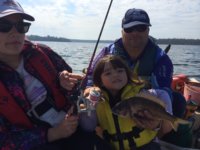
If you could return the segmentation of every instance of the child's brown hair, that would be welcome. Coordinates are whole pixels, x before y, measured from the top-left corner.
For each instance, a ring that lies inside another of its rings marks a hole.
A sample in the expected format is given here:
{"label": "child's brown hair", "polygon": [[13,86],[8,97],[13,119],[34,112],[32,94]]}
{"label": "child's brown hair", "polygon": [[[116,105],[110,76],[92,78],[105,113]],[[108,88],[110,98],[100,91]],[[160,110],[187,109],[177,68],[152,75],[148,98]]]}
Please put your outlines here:
{"label": "child's brown hair", "polygon": [[107,55],[105,56],[99,60],[95,67],[93,74],[93,81],[95,86],[102,87],[102,85],[101,76],[104,71],[104,68],[106,63],[110,63],[114,69],[120,68],[124,68],[126,72],[128,80],[128,82],[131,81],[131,72],[127,65],[126,64],[119,56],[111,55]]}

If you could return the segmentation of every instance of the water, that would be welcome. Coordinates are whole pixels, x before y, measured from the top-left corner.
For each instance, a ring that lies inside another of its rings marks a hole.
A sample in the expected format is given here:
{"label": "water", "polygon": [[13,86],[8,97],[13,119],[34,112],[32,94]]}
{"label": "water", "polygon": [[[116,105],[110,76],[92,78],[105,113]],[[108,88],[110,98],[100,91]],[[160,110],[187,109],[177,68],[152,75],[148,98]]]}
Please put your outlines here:
{"label": "water", "polygon": [[[96,43],[92,43],[74,42],[40,42],[46,44],[63,57],[66,62],[73,68],[73,72],[80,73],[81,73],[83,68],[87,68],[89,64]],[[194,77],[200,81],[200,45],[172,45],[170,50],[168,54],[170,57],[174,65],[174,74],[181,74],[179,73],[185,74],[191,77]],[[100,43],[97,49],[97,53],[96,54],[100,51],[100,49],[109,44],[105,43]],[[164,49],[167,45],[159,45],[160,47]]]}

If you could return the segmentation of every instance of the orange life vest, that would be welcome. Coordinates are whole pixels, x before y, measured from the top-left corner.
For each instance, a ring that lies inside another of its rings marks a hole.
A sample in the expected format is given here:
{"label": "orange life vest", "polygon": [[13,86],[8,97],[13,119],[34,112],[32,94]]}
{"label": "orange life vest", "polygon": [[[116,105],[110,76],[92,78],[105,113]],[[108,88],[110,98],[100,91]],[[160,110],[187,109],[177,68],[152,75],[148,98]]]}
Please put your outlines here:
{"label": "orange life vest", "polygon": [[[28,63],[38,72],[41,77],[43,84],[50,88],[51,94],[52,94],[52,98],[55,102],[55,106],[59,109],[65,108],[69,108],[71,105],[70,101],[68,101],[65,95],[57,83],[58,72],[56,70],[49,57],[43,52],[42,47],[38,45],[34,45],[31,43],[26,43],[24,46],[24,52],[30,53],[30,49],[32,49],[31,54],[33,51],[34,55],[30,54],[30,56],[28,59]],[[0,80],[0,114],[4,116],[9,121],[13,124],[28,128],[32,128],[33,126],[32,122],[30,120],[24,111],[18,104],[15,100],[11,95],[8,90]]]}

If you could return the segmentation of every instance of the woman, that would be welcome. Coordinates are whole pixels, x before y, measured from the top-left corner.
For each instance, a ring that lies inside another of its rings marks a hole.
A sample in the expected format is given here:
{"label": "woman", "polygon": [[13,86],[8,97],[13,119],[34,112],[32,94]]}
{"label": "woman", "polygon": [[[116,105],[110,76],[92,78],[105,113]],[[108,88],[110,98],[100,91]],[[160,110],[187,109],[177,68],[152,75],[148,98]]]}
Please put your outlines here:
{"label": "woman", "polygon": [[25,33],[27,33],[31,24],[24,20],[34,21],[34,18],[30,15],[25,13],[20,4],[13,0],[1,0],[0,5],[0,86],[0,149],[6,149],[13,150],[20,149],[24,150],[37,149],[52,149],[56,150],[69,149],[93,149],[94,145],[93,134],[83,132],[77,128],[78,126],[78,116],[76,112],[75,106],[69,98],[71,93],[78,80],[83,78],[82,76],[71,73],[72,71],[71,67],[58,55],[48,47],[43,45],[35,44],[29,41],[25,40]]}

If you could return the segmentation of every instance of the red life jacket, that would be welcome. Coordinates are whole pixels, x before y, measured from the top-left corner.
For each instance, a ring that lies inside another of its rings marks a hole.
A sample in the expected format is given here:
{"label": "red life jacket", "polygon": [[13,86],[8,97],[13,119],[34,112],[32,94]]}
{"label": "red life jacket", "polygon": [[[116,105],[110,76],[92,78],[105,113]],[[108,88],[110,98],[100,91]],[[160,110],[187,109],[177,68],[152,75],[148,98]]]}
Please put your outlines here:
{"label": "red life jacket", "polygon": [[[36,53],[36,55],[31,55],[30,59],[29,57],[28,59],[28,63],[40,74],[42,82],[48,87],[49,87],[57,108],[60,109],[64,107],[68,109],[71,105],[71,103],[69,102],[64,94],[58,86],[57,81],[58,74],[56,71],[54,66],[49,58],[41,49],[41,47],[31,44],[33,43],[29,43],[24,45],[24,50],[28,52],[28,48],[33,48]],[[4,116],[7,119],[13,124],[23,126],[21,127],[31,128],[34,126],[33,125],[24,111],[16,102],[14,98],[11,95],[2,82],[0,82],[0,114]]]}

